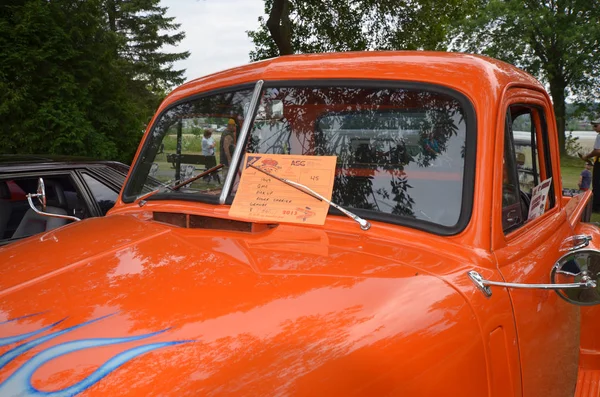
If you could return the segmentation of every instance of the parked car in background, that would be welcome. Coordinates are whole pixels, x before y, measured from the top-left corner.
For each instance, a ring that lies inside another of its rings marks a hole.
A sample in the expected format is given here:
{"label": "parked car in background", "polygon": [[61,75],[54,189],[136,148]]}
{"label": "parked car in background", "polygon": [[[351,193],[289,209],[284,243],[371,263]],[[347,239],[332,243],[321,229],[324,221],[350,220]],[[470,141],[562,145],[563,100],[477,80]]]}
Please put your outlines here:
{"label": "parked car in background", "polygon": [[44,216],[37,213],[30,206],[26,197],[27,193],[36,193],[39,177],[43,178],[47,195],[47,205],[46,212],[75,217],[81,219],[103,216],[114,206],[129,169],[128,165],[111,161],[99,161],[70,157],[20,155],[0,155],[0,245],[4,245],[32,235],[51,230],[69,223],[69,219]]}
{"label": "parked car in background", "polygon": [[[543,85],[522,70],[494,59],[466,54],[404,51],[297,55],[269,59],[188,82],[167,96],[147,129],[117,203],[107,216],[71,224],[48,233],[51,238],[35,238],[0,248],[0,396],[49,395],[120,396],[333,396],[598,397],[600,378],[600,231],[585,212],[592,192],[563,197],[557,129],[552,103]],[[210,123],[228,126],[221,136],[217,164],[208,170],[198,160],[198,138],[189,132],[192,126]],[[530,146],[515,141],[514,131],[529,126]],[[68,176],[76,188],[82,170]],[[205,175],[219,172],[223,178],[207,182]]]}

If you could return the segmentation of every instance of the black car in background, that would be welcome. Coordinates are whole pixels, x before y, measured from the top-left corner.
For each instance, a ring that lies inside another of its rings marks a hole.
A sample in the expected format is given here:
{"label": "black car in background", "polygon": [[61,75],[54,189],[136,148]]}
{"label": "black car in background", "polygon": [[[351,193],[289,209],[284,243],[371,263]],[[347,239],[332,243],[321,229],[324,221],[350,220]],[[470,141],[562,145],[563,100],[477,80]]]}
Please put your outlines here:
{"label": "black car in background", "polygon": [[36,234],[48,231],[69,223],[69,219],[64,219],[40,215],[31,208],[26,197],[27,193],[36,193],[39,177],[43,178],[45,186],[47,203],[46,212],[77,217],[81,219],[102,216],[114,205],[130,167],[119,162],[107,161],[96,161],[82,158],[23,155],[0,155],[0,246]]}

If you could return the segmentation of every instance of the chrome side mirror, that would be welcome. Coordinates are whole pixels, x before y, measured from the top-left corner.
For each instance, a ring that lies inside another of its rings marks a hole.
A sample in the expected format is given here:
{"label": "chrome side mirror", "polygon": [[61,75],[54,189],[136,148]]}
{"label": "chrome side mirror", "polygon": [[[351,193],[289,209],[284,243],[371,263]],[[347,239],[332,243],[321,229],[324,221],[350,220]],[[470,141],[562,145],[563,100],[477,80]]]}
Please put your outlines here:
{"label": "chrome side mirror", "polygon": [[46,197],[45,186],[43,178],[40,177],[38,180],[37,195],[37,197],[42,207],[42,211],[46,209]]}
{"label": "chrome side mirror", "polygon": [[[76,221],[80,221],[81,219],[76,217],[67,215],[57,214],[46,212],[46,207],[47,201],[45,189],[45,184],[43,178],[40,177],[38,180],[38,185],[36,194],[30,193],[26,195],[28,202],[32,210],[36,212],[37,214],[45,216],[66,219]],[[42,211],[38,210],[31,198],[37,197],[42,207]]]}
{"label": "chrome side mirror", "polygon": [[595,287],[591,288],[569,289],[557,289],[556,293],[566,301],[574,304],[586,306],[600,304],[600,251],[589,249],[582,249],[570,252],[560,258],[553,267],[551,273],[551,281],[553,284],[580,283],[595,282]]}
{"label": "chrome side mirror", "polygon": [[31,199],[36,196],[42,208],[42,212],[46,210],[46,205],[47,201],[46,199],[45,184],[43,178],[40,177],[38,180],[37,192],[35,194],[31,193],[26,195],[30,206],[34,211],[39,212],[31,200]]}
{"label": "chrome side mirror", "polygon": [[559,258],[553,267],[550,274],[551,284],[527,284],[496,281],[484,279],[479,273],[474,270],[467,272],[467,275],[479,290],[488,298],[492,296],[491,286],[519,289],[538,289],[553,290],[562,298],[571,303],[579,305],[593,305],[600,304],[600,251],[589,249],[580,249],[575,251],[571,251]]}

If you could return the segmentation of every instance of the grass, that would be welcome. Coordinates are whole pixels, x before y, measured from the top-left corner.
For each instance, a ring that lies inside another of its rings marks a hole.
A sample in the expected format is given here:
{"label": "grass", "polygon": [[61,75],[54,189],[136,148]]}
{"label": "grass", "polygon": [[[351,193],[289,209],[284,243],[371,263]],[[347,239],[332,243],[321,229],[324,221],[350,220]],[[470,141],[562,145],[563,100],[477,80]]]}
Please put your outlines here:
{"label": "grass", "polygon": [[[564,156],[566,157],[561,158],[561,174],[564,188],[577,189],[578,187],[577,185],[581,171],[584,169],[584,162],[577,157]],[[600,222],[600,213],[592,213],[591,220],[593,222]]]}
{"label": "grass", "polygon": [[579,179],[579,177],[584,168],[584,162],[580,159],[576,157],[564,156],[561,160],[561,173],[563,185],[564,188],[576,189],[578,188],[577,184]]}
{"label": "grass", "polygon": [[[202,135],[185,134],[182,138],[182,153],[189,154],[201,154],[202,149],[201,145],[202,139]],[[171,153],[176,151],[177,143],[177,139],[176,135],[166,135],[163,140],[164,148],[165,152]],[[215,143],[215,153],[219,154],[220,134],[213,134],[213,138]]]}

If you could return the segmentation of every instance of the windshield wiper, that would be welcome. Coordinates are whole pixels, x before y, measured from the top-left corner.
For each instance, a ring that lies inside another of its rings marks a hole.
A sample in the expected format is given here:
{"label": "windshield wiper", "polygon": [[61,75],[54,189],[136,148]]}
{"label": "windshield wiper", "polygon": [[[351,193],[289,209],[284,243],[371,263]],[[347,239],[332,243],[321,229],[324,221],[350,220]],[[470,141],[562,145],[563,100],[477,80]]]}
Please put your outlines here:
{"label": "windshield wiper", "polygon": [[169,185],[170,181],[160,186],[156,189],[148,193],[137,198],[140,207],[145,205],[147,199],[152,196],[160,192],[162,188],[166,188],[172,191],[176,191],[180,188],[196,180],[211,174],[216,171],[224,167],[223,163],[217,165],[197,175],[187,179],[172,186]]}
{"label": "windshield wiper", "polygon": [[344,214],[355,221],[359,224],[362,230],[369,230],[371,226],[370,222],[347,210],[337,204],[332,202],[313,190],[308,187],[307,186],[294,181],[279,177],[251,164],[247,165],[265,174],[290,186],[295,188],[300,191],[311,196],[319,201],[323,201],[327,203],[337,209]]}

